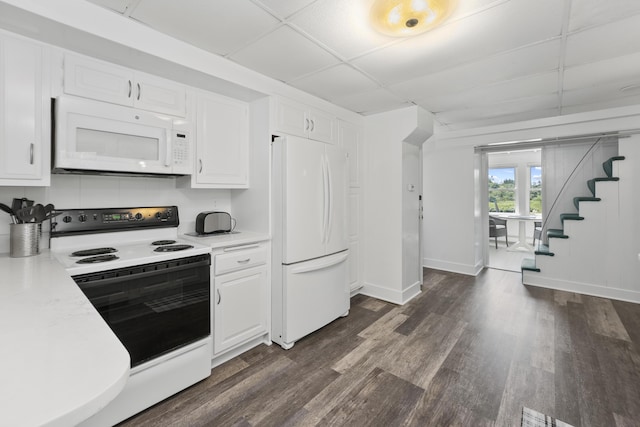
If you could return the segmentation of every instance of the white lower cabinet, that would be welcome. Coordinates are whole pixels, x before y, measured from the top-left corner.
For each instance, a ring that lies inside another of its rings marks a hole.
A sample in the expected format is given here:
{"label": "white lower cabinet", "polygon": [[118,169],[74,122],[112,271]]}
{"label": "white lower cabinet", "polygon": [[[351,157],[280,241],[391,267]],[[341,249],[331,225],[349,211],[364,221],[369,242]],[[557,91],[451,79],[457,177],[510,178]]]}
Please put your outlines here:
{"label": "white lower cabinet", "polygon": [[212,303],[212,315],[213,349],[214,359],[257,338],[268,335],[269,329],[269,303],[270,305],[268,274],[268,248],[266,244],[254,244],[243,246],[213,250],[213,283],[211,299]]}
{"label": "white lower cabinet", "polygon": [[215,278],[214,311],[214,354],[218,354],[250,339],[263,334],[267,331],[267,309],[266,305],[267,299],[266,291],[267,273],[267,265],[243,270],[221,276]]}

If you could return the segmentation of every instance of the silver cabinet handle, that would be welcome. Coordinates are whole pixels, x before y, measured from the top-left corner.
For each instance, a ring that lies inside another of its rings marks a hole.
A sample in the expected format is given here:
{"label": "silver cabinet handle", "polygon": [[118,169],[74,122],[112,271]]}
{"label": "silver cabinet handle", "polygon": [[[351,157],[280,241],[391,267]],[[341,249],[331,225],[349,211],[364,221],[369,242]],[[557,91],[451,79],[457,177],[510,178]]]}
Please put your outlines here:
{"label": "silver cabinet handle", "polygon": [[137,100],[140,100],[141,94],[141,88],[140,83],[137,83]]}
{"label": "silver cabinet handle", "polygon": [[202,173],[203,168],[203,164],[202,159],[199,159],[199,169],[198,173]]}
{"label": "silver cabinet handle", "polygon": [[305,118],[305,131],[308,131],[310,126],[310,120],[307,118]]}
{"label": "silver cabinet handle", "polygon": [[217,303],[218,306],[221,302],[221,295],[219,289],[216,290],[218,298]]}
{"label": "silver cabinet handle", "polygon": [[128,98],[131,98],[132,92],[132,81],[130,80],[128,80]]}
{"label": "silver cabinet handle", "polygon": [[314,120],[310,120],[311,126],[310,131],[314,131],[314,129],[315,125]]}
{"label": "silver cabinet handle", "polygon": [[252,259],[248,258],[247,259],[241,260],[237,260],[237,263],[241,264],[245,264],[249,262]]}
{"label": "silver cabinet handle", "polygon": [[33,165],[34,163],[34,143],[31,143],[30,146],[30,162],[29,160],[30,165]]}

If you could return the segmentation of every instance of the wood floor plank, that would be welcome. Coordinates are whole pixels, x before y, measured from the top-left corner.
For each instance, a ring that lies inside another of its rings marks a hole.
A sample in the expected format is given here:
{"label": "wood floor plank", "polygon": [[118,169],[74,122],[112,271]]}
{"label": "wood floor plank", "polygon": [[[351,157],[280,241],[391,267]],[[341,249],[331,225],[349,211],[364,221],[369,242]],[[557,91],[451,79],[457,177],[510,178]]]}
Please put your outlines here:
{"label": "wood floor plank", "polygon": [[521,416],[523,406],[554,417],[555,407],[555,397],[554,374],[542,369],[523,364],[517,361],[513,361],[511,365],[509,373],[501,400],[499,412],[496,419],[496,425],[503,426],[514,425],[516,420]]}
{"label": "wood floor plank", "polygon": [[631,340],[616,311],[611,301],[607,299],[589,296],[585,296],[584,299],[586,307],[585,311],[588,323],[593,332],[602,335],[631,342]]}
{"label": "wood floor plank", "polygon": [[381,368],[422,388],[427,388],[432,379],[458,341],[465,329],[466,323],[433,313],[430,313],[407,338],[395,354],[395,358],[387,358],[377,365]]}
{"label": "wood floor plank", "polygon": [[576,369],[571,352],[566,352],[556,349],[555,362],[554,388],[555,392],[555,409],[552,413],[556,418],[576,427],[581,425],[581,417],[579,399],[579,390],[577,382]]}
{"label": "wood floor plank", "polygon": [[575,368],[574,373],[576,377],[577,393],[577,399],[581,416],[581,425],[585,427],[595,427],[609,425],[615,425],[608,396],[603,392],[605,385],[593,340],[593,335],[589,327],[585,311],[585,304],[579,304],[568,302],[567,307],[569,316],[572,345],[572,362]]}
{"label": "wood floor plank", "polygon": [[[423,396],[424,390],[381,369],[376,368],[345,398],[341,405],[335,407],[320,421],[319,425],[362,426],[370,426],[374,425],[387,426],[398,426],[403,425],[417,403]],[[393,399],[388,398],[393,395]]]}

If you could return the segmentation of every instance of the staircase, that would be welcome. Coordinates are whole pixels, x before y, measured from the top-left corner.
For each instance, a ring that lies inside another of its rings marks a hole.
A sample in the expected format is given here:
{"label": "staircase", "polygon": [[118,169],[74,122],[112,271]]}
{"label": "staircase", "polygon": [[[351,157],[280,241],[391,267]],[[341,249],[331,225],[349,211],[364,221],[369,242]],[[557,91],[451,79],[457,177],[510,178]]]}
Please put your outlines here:
{"label": "staircase", "polygon": [[[605,176],[591,179],[585,183],[590,195],[574,197],[573,202],[577,212],[560,213],[562,228],[546,230],[547,244],[541,242],[535,250],[534,258],[524,259],[521,266],[523,284],[527,284],[618,299],[640,302],[640,262],[638,262],[640,241],[640,228],[637,224],[638,211],[632,212],[639,204],[640,195],[637,185],[640,175],[632,170],[638,168],[640,159],[640,138],[629,138],[634,145],[626,145],[634,155],[631,163],[622,167],[625,162],[625,155],[614,156],[602,164]],[[625,171],[629,176],[628,182],[624,184],[625,176],[620,173]],[[623,203],[623,198],[632,199]]]}

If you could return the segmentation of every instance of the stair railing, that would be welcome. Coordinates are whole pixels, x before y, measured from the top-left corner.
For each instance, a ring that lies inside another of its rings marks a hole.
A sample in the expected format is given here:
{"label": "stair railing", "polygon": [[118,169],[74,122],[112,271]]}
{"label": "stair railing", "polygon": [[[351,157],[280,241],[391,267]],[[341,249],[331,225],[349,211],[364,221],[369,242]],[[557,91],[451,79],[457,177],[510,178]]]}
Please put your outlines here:
{"label": "stair railing", "polygon": [[580,170],[587,157],[591,158],[597,145],[602,141],[603,137],[599,137],[589,148],[578,162],[569,175],[563,184],[552,203],[546,215],[543,219],[541,230],[541,237],[540,241],[544,242],[545,245],[548,244],[548,239],[546,234],[547,224],[553,213],[557,203],[564,194],[565,189],[574,176],[578,170]]}

